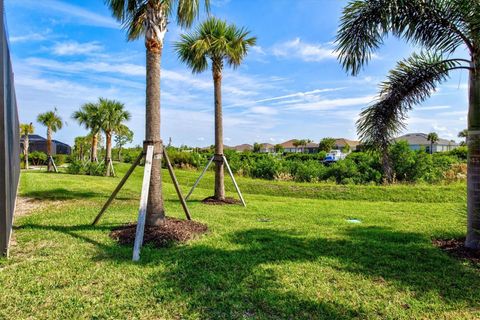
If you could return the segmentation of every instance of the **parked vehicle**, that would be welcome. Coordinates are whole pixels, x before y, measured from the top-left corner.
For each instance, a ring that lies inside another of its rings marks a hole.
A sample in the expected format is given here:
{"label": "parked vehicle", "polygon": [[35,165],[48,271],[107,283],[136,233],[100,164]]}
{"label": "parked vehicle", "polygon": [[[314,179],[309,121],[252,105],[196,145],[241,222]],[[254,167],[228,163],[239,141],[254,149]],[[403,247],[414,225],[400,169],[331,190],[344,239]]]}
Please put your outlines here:
{"label": "parked vehicle", "polygon": [[347,154],[341,152],[341,150],[331,150],[325,157],[323,161],[323,162],[328,163],[334,162],[345,159],[347,155]]}

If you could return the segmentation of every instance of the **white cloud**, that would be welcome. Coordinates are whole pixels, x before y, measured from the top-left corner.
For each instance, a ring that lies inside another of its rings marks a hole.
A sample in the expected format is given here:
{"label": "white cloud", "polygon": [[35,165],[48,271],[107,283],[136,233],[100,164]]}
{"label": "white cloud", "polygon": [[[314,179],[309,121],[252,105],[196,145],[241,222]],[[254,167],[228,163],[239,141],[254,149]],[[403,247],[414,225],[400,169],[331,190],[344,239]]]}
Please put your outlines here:
{"label": "white cloud", "polygon": [[120,28],[120,24],[110,17],[98,14],[94,12],[87,10],[82,7],[55,0],[44,0],[40,1],[36,0],[24,0],[20,1],[12,1],[12,5],[24,6],[25,7],[39,9],[46,11],[50,14],[58,14],[64,21],[73,22],[77,24],[88,25],[109,28],[113,28],[117,29]]}
{"label": "white cloud", "polygon": [[296,110],[309,111],[328,110],[340,107],[367,105],[372,102],[375,97],[376,96],[369,95],[365,96],[351,98],[338,98],[330,99],[320,98],[318,101],[294,104],[287,107],[287,109]]}
{"label": "white cloud", "polygon": [[46,40],[46,36],[39,33],[31,33],[29,34],[28,34],[20,36],[10,36],[9,40],[11,44],[12,43],[17,43],[26,42],[41,41]]}
{"label": "white cloud", "polygon": [[295,38],[295,39],[278,44],[273,47],[272,52],[274,56],[285,58],[291,58],[295,59],[299,58],[307,62],[317,62],[329,59],[334,59],[338,56],[334,52],[330,44],[315,44],[304,42],[299,38]]}
{"label": "white cloud", "polygon": [[53,48],[53,54],[62,56],[81,55],[87,55],[98,52],[103,50],[103,46],[97,42],[93,42],[81,43],[74,41],[67,41],[69,42],[57,43]]}
{"label": "white cloud", "polygon": [[263,106],[255,106],[249,109],[250,114],[251,113],[265,115],[273,115],[278,114],[278,111],[275,109],[271,107]]}

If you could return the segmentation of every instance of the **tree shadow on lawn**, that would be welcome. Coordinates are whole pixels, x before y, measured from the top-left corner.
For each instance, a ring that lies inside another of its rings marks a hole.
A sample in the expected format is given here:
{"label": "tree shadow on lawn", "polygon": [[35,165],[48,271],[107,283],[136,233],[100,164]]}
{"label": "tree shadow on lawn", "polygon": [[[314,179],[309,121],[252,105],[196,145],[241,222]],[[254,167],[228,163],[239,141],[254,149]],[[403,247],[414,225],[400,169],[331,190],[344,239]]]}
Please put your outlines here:
{"label": "tree shadow on lawn", "polygon": [[[163,264],[166,271],[152,274],[151,281],[145,281],[145,291],[159,303],[168,302],[184,306],[190,315],[196,314],[203,319],[237,319],[241,318],[296,319],[340,319],[378,317],[387,317],[385,309],[375,310],[361,306],[355,309],[332,301],[322,301],[323,292],[317,292],[318,299],[300,296],[302,290],[286,289],[270,264],[284,265],[290,262],[315,262],[322,266],[371,278],[372,284],[392,286],[398,291],[406,292],[424,308],[435,302],[443,305],[446,310],[455,309],[460,303],[465,309],[479,308],[480,289],[477,285],[480,278],[478,271],[454,259],[432,245],[428,236],[415,233],[402,232],[380,227],[353,227],[344,230],[345,239],[314,238],[272,229],[253,229],[235,232],[226,238],[236,248],[231,250],[216,248],[203,244],[184,245],[166,249],[158,249],[147,246],[142,249],[140,266],[152,266]],[[97,246],[99,250],[94,260],[111,259],[131,264],[132,247],[105,244],[84,235],[83,231],[103,230],[110,231],[114,225],[51,226],[27,224],[17,228],[32,228],[57,231]],[[308,290],[309,281],[326,281],[306,277],[304,284],[289,273],[282,273],[282,277],[290,277],[292,289],[298,282]],[[396,309],[405,316],[412,316],[411,311],[399,305]],[[322,256],[335,260],[339,263],[322,260]],[[374,302],[378,309],[383,306]],[[332,280],[342,282],[341,278]],[[311,273],[316,271],[306,269]]]}
{"label": "tree shadow on lawn", "polygon": [[[358,317],[388,317],[384,310],[367,310],[361,306],[355,310],[340,304],[322,301],[320,291],[316,300],[308,300],[299,296],[297,292],[284,288],[267,264],[284,264],[290,262],[317,262],[324,267],[329,267],[371,278],[372,283],[383,283],[404,292],[413,291],[410,296],[427,306],[433,299],[444,305],[446,310],[454,308],[454,304],[460,302],[467,307],[475,308],[479,306],[480,289],[477,285],[480,277],[476,271],[451,258],[431,244],[430,239],[420,234],[399,232],[379,227],[358,227],[345,230],[346,240],[334,240],[322,238],[309,238],[270,229],[253,229],[234,233],[229,240],[242,248],[233,250],[218,249],[203,245],[184,246],[155,252],[150,248],[142,253],[142,263],[147,265],[165,263],[167,271],[153,276],[152,282],[156,283],[153,293],[158,301],[175,299],[185,303],[190,313],[198,313],[205,319],[242,318],[242,314],[254,314],[252,318],[339,319]],[[322,257],[337,259],[339,264],[320,261]],[[400,305],[396,308],[407,315],[411,312]],[[293,279],[295,283],[303,283],[298,279]],[[305,286],[312,280],[307,278]],[[283,277],[292,277],[288,273]]]}
{"label": "tree shadow on lawn", "polygon": [[[62,188],[54,188],[56,189],[40,190],[25,192],[20,195],[24,197],[28,197],[40,200],[64,200],[85,199],[98,198],[98,199],[106,202],[111,193],[88,191],[73,191],[68,189]],[[117,195],[114,200],[137,200],[139,197],[139,193],[137,197],[126,195]]]}

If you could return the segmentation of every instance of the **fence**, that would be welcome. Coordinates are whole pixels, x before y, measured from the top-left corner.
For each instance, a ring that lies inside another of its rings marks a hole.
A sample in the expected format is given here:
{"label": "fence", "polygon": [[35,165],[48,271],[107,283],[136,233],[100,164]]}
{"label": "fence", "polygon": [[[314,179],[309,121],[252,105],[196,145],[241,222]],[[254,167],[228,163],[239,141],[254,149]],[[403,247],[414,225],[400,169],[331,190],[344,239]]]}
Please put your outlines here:
{"label": "fence", "polygon": [[20,167],[19,159],[20,149],[19,123],[14,84],[14,79],[9,51],[6,28],[4,6],[4,1],[0,0],[0,52],[1,56],[0,67],[0,245],[1,255],[8,256],[8,250],[12,229],[13,217],[16,201],[16,196],[19,179]]}

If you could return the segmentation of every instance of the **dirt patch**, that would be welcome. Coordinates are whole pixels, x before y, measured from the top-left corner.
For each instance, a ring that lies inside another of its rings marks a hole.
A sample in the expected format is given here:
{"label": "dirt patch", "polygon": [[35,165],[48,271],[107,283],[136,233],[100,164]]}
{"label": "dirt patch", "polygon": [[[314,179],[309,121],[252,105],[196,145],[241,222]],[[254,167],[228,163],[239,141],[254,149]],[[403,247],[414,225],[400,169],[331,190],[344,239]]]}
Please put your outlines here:
{"label": "dirt patch", "polygon": [[433,244],[449,254],[457,258],[461,259],[465,259],[471,261],[475,263],[480,263],[480,250],[476,250],[464,247],[465,238],[461,238],[459,239],[434,239],[432,242]]}
{"label": "dirt patch", "polygon": [[[196,238],[208,231],[207,226],[198,222],[167,217],[165,221],[162,225],[158,226],[145,227],[144,236],[144,244],[151,244],[157,247],[164,247],[169,246],[175,243],[183,243]],[[135,240],[136,224],[127,224],[112,230],[110,237],[122,244],[129,245],[133,244]]]}
{"label": "dirt patch", "polygon": [[18,217],[26,215],[40,208],[45,205],[45,201],[42,201],[37,199],[25,197],[17,197],[16,204],[15,213],[15,217]]}
{"label": "dirt patch", "polygon": [[212,197],[205,198],[202,202],[203,204],[214,205],[225,205],[240,204],[241,202],[241,201],[236,199],[227,197],[225,200],[221,200],[215,199],[212,195]]}

